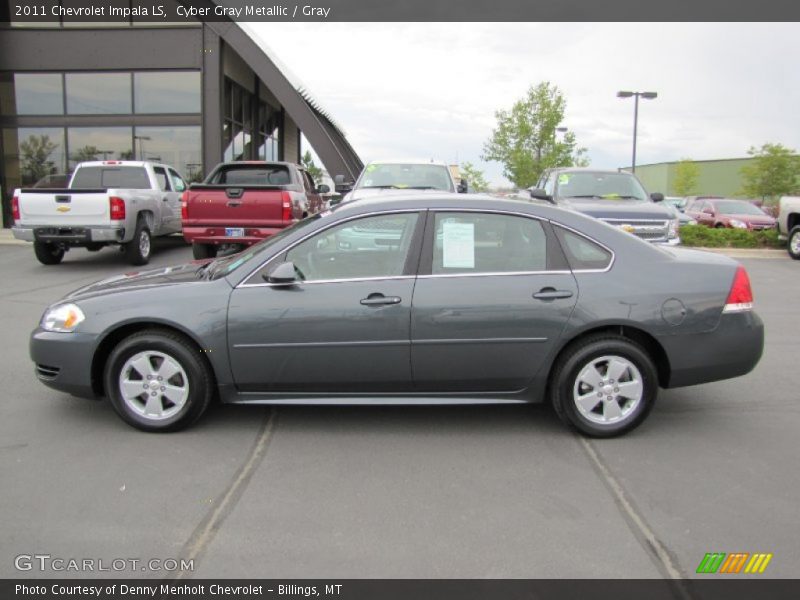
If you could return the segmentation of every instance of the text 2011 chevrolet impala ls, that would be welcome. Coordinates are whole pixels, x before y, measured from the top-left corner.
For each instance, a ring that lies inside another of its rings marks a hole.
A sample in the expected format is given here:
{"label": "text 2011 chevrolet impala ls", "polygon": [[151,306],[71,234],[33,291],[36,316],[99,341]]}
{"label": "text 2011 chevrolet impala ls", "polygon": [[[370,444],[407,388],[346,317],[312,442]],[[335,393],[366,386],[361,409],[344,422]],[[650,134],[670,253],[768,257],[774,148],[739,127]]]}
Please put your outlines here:
{"label": "text 2011 chevrolet impala ls", "polygon": [[124,421],[147,431],[176,430],[197,420],[214,397],[232,404],[390,404],[521,403],[548,400],[565,423],[590,436],[615,436],[639,426],[653,406],[659,387],[674,388],[745,375],[757,365],[763,349],[763,323],[755,313],[748,275],[738,263],[722,256],[675,247],[659,248],[600,221],[555,207],[475,196],[445,194],[353,202],[304,220],[241,253],[201,265],[197,263],[110,278],[81,289],[48,308],[32,336],[30,350],[39,379],[48,386],[80,396],[107,396]]}

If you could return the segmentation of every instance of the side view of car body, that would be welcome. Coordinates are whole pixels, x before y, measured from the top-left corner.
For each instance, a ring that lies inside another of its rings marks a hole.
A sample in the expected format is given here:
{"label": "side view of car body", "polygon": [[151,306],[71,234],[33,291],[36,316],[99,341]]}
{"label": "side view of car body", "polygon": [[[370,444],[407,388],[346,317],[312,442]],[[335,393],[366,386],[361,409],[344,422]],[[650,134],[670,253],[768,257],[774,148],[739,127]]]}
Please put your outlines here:
{"label": "side view of car body", "polygon": [[49,308],[32,336],[30,350],[38,378],[48,386],[80,396],[108,396],[120,416],[133,426],[152,431],[176,430],[196,420],[215,395],[224,402],[250,404],[402,404],[517,403],[549,401],[565,423],[590,436],[613,436],[632,430],[643,421],[653,405],[659,387],[674,388],[744,375],[759,362],[763,346],[763,325],[754,311],[747,272],[732,259],[702,251],[652,245],[591,217],[547,205],[456,194],[423,197],[418,195],[347,203],[304,220],[235,256],[107,279],[78,290]]}
{"label": "side view of car body", "polygon": [[779,212],[778,219],[779,237],[787,240],[787,249],[790,257],[796,260],[800,260],[800,197],[794,196],[783,196],[779,202]]}
{"label": "side view of car body", "polygon": [[732,228],[753,230],[773,229],[776,225],[776,220],[754,204],[743,200],[722,198],[707,198],[699,197],[690,202],[685,209],[686,214],[697,220],[698,224],[718,228]]}

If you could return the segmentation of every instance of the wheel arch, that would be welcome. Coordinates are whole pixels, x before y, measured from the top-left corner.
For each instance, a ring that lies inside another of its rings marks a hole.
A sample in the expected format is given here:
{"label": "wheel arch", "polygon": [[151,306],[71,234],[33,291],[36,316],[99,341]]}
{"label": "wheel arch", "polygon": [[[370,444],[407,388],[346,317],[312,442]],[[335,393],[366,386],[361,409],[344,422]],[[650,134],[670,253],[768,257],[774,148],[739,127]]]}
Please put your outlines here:
{"label": "wheel arch", "polygon": [[655,337],[643,329],[627,323],[618,323],[616,324],[606,324],[578,331],[570,337],[564,340],[550,364],[547,376],[547,388],[549,389],[554,372],[554,367],[566,352],[572,347],[587,338],[600,334],[610,334],[619,335],[632,341],[642,347],[652,359],[658,375],[658,383],[660,387],[666,387],[669,383],[671,368],[668,355],[662,346]]}
{"label": "wheel arch", "polygon": [[800,212],[792,212],[787,215],[787,233],[791,233],[792,229],[796,226],[800,226]]}
{"label": "wheel arch", "polygon": [[105,395],[104,384],[104,372],[110,354],[115,346],[127,337],[144,330],[159,330],[181,336],[197,350],[200,359],[206,363],[213,380],[215,388],[218,380],[215,368],[203,350],[204,345],[196,337],[192,332],[174,323],[156,320],[143,320],[139,321],[131,321],[117,324],[105,332],[96,346],[92,359],[91,370],[91,383],[94,394],[100,397]]}

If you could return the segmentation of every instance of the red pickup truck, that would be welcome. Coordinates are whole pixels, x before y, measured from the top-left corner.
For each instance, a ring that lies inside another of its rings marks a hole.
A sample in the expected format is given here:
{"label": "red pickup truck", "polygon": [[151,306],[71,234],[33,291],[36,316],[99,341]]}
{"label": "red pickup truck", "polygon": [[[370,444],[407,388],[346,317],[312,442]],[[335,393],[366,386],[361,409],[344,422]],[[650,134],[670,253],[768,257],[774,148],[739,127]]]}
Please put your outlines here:
{"label": "red pickup truck", "polygon": [[303,167],[293,163],[281,162],[248,161],[223,163],[217,166],[202,183],[192,184],[182,197],[181,214],[184,239],[192,244],[194,257],[198,259],[214,257],[221,246],[233,245],[248,246],[283,229],[298,220],[321,210],[323,203],[322,194],[329,192],[328,185],[315,186],[313,180]]}

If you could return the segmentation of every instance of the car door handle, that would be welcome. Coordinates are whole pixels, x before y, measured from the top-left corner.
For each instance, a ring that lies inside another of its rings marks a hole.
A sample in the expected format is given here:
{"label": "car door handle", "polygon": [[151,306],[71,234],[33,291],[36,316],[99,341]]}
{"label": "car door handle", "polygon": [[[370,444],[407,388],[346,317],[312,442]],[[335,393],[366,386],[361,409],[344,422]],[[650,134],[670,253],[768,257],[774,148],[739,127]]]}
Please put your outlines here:
{"label": "car door handle", "polygon": [[569,298],[573,296],[573,292],[569,290],[557,290],[551,287],[546,287],[533,294],[533,298],[546,301],[549,300]]}
{"label": "car door handle", "polygon": [[367,306],[375,306],[399,304],[402,300],[400,297],[394,296],[385,296],[379,293],[374,293],[365,298],[360,301],[361,304]]}
{"label": "car door handle", "polygon": [[226,203],[228,207],[237,207],[241,205],[243,203],[240,201],[229,201]]}
{"label": "car door handle", "polygon": [[162,201],[167,202],[169,199],[170,198],[166,196],[162,198]]}

